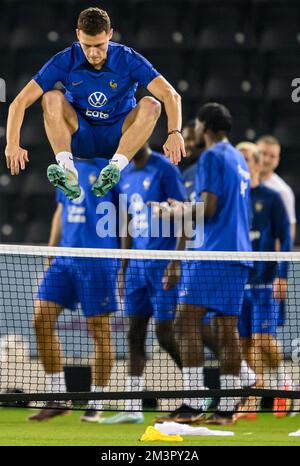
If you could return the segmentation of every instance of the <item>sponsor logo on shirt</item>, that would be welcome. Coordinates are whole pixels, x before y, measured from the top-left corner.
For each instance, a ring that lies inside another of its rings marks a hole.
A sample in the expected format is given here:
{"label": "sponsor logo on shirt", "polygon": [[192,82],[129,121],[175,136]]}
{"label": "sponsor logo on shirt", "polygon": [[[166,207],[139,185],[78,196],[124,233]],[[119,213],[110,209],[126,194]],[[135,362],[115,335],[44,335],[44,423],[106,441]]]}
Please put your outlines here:
{"label": "sponsor logo on shirt", "polygon": [[256,212],[261,212],[263,209],[263,205],[262,203],[258,201],[258,202],[255,203],[255,208]]}
{"label": "sponsor logo on shirt", "polygon": [[256,231],[252,230],[251,232],[250,230],[250,240],[253,241],[260,239],[261,235],[261,232],[260,231]]}
{"label": "sponsor logo on shirt", "polygon": [[95,118],[105,119],[109,118],[109,114],[103,113],[104,112],[95,111],[87,109],[86,111],[86,115],[89,116],[91,116]]}
{"label": "sponsor logo on shirt", "polygon": [[83,83],[83,80],[82,80],[78,82],[72,82],[72,86],[77,86]]}
{"label": "sponsor logo on shirt", "polygon": [[98,108],[103,107],[108,101],[107,97],[102,92],[98,91],[93,93],[88,97],[88,101],[91,106]]}
{"label": "sponsor logo on shirt", "polygon": [[146,178],[143,182],[143,186],[145,190],[148,190],[150,186],[151,182],[149,178]]}
{"label": "sponsor logo on shirt", "polygon": [[89,181],[90,185],[93,185],[96,181],[97,179],[97,175],[95,173],[91,173],[89,176]]}
{"label": "sponsor logo on shirt", "polygon": [[117,89],[118,85],[114,80],[111,80],[109,84],[112,89],[115,90]]}

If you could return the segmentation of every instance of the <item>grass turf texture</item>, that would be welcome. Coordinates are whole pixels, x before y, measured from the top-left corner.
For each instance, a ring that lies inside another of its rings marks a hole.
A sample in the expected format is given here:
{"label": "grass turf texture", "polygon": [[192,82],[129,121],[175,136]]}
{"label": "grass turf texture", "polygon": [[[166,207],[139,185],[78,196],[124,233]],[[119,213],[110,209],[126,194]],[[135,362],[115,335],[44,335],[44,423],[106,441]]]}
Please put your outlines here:
{"label": "grass turf texture", "polygon": [[145,413],[145,423],[137,425],[105,425],[82,423],[79,419],[82,413],[77,411],[68,416],[61,417],[41,423],[27,421],[27,417],[34,412],[30,409],[1,408],[0,413],[0,446],[146,446],[173,446],[177,447],[194,446],[274,446],[279,445],[300,446],[300,437],[289,437],[288,433],[298,430],[300,426],[300,414],[292,418],[288,417],[277,419],[271,414],[259,414],[256,421],[239,421],[237,425],[232,427],[209,427],[218,430],[230,430],[235,432],[235,437],[210,437],[190,436],[184,437],[184,442],[138,442],[148,425],[153,425],[155,413]]}

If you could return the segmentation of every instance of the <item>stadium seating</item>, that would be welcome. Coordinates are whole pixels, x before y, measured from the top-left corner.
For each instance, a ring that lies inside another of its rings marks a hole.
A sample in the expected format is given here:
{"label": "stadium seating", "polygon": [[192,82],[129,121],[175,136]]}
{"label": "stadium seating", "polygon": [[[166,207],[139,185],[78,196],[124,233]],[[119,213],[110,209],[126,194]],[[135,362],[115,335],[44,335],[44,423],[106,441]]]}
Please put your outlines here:
{"label": "stadium seating", "polygon": [[[232,111],[234,119],[232,139],[234,143],[246,138],[253,140],[260,134],[272,132],[279,138],[283,147],[282,171],[299,195],[298,183],[293,174],[297,172],[297,160],[295,155],[300,149],[298,106],[291,100],[293,78],[300,77],[300,8],[298,0],[164,0],[103,0],[100,5],[109,11],[115,32],[114,39],[133,47],[147,57],[183,96],[183,115],[185,120],[194,117],[198,106],[211,99],[226,103]],[[0,74],[7,82],[7,104],[1,104],[0,119],[0,148],[3,154],[5,143],[4,130],[9,102],[24,85],[53,54],[69,45],[75,38],[76,19],[80,10],[88,6],[99,6],[98,0],[53,0],[36,2],[32,0],[2,0],[0,22]],[[40,105],[38,104],[26,116],[22,133],[22,143],[29,151],[31,165],[44,180],[47,165],[52,159],[52,152],[45,136]],[[14,179],[5,186],[1,184],[1,176],[6,173],[4,162],[0,161],[0,171],[1,215],[0,231],[5,218],[10,221],[5,208],[5,202],[15,202],[30,181],[20,184]],[[153,148],[160,150],[166,134],[164,117],[162,117],[151,141]],[[35,235],[21,230],[28,226],[25,221],[20,223],[22,242],[25,238],[41,242],[38,236],[39,226]],[[6,235],[1,234],[1,241],[10,241],[16,237],[12,218],[13,231]],[[35,190],[44,189],[40,183],[36,183]],[[25,201],[24,210],[29,209],[29,203]],[[37,223],[42,212],[37,212]],[[30,218],[25,211],[23,217]],[[50,215],[47,220],[49,227]]]}

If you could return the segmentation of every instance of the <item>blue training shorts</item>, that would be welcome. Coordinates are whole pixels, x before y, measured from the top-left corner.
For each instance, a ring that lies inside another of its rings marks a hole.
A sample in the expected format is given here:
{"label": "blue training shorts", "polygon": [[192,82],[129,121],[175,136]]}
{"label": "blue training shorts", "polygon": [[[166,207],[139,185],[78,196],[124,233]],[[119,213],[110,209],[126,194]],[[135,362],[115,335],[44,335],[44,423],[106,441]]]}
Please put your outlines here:
{"label": "blue training shorts", "polygon": [[238,326],[240,337],[249,338],[254,334],[272,334],[275,338],[278,318],[278,303],[273,298],[273,292],[272,285],[266,285],[262,288],[250,288],[245,290],[245,294],[241,316],[240,315]]}
{"label": "blue training shorts", "polygon": [[71,145],[72,153],[75,157],[87,159],[97,157],[110,159],[115,153],[122,135],[122,127],[127,114],[124,114],[116,123],[106,123],[102,125],[93,125],[79,113],[75,109],[78,119],[78,129],[72,136],[72,140]]}
{"label": "blue training shorts", "polygon": [[157,320],[174,320],[177,301],[177,287],[170,290],[164,290],[162,282],[165,270],[169,262],[168,260],[130,260],[126,272],[124,297],[125,311],[125,315],[129,317],[140,316],[154,317]]}
{"label": "blue training shorts", "polygon": [[227,261],[185,261],[182,265],[182,273],[179,288],[179,303],[200,306],[216,312],[221,315],[230,316],[239,316],[241,310],[244,294],[244,288],[248,278],[249,268],[244,266]]}
{"label": "blue training shorts", "polygon": [[85,317],[91,317],[117,311],[116,297],[115,297],[117,270],[117,261],[112,259],[56,257],[46,272],[42,282],[39,287],[36,298],[37,299],[56,303],[70,310],[75,310],[77,303],[81,304],[82,311]]}

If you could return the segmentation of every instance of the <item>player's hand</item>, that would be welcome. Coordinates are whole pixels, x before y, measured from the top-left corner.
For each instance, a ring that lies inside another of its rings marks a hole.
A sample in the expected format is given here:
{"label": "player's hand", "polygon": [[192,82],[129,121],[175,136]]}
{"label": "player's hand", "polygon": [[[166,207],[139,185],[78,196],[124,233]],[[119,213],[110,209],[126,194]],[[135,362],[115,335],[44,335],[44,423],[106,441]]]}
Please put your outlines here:
{"label": "player's hand", "polygon": [[10,171],[12,175],[18,175],[21,167],[21,170],[25,170],[25,166],[27,162],[29,162],[28,154],[27,150],[26,150],[22,148],[18,145],[14,145],[8,144],[6,147],[5,152],[7,167]]}
{"label": "player's hand", "polygon": [[176,132],[177,133],[170,134],[166,142],[163,146],[164,154],[168,157],[169,157],[171,162],[176,165],[180,162],[182,157],[186,157],[185,147],[184,143],[184,139],[180,133]]}
{"label": "player's hand", "polygon": [[165,271],[164,276],[162,281],[163,285],[163,289],[167,291],[173,289],[178,283],[180,278],[181,270],[181,266],[179,261],[170,261]]}
{"label": "player's hand", "polygon": [[185,202],[179,201],[169,198],[167,202],[149,202],[152,208],[152,216],[157,217],[164,219],[168,219],[170,218],[181,222],[186,207]]}
{"label": "player's hand", "polygon": [[273,287],[273,298],[278,301],[282,301],[287,299],[288,287],[288,283],[287,279],[281,278],[277,278],[274,280]]}

